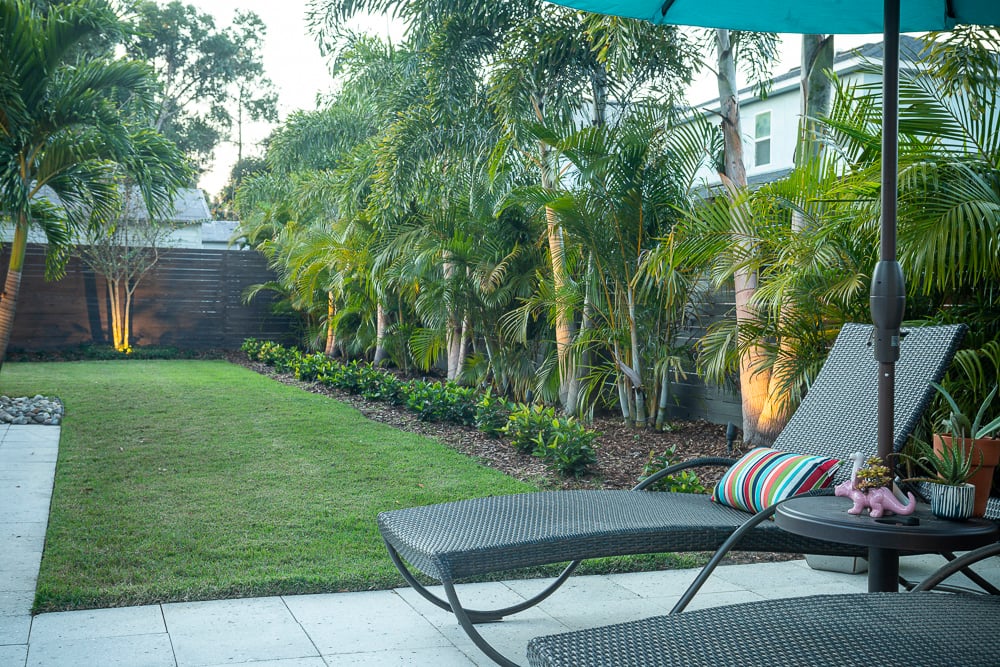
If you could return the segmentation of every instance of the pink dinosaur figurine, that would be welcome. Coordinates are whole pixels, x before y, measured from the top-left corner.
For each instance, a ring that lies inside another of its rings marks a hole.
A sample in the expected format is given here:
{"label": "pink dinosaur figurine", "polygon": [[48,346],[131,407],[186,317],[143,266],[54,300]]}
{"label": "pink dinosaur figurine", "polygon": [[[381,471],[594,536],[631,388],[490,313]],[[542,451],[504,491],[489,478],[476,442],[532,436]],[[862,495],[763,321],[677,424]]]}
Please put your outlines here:
{"label": "pink dinosaur figurine", "polygon": [[882,487],[871,489],[865,492],[855,488],[857,474],[864,456],[859,452],[852,455],[853,465],[850,479],[838,484],[835,488],[835,495],[841,497],[848,497],[852,499],[854,505],[847,512],[853,514],[860,514],[864,508],[870,508],[870,517],[879,519],[886,512],[904,515],[912,514],[916,506],[916,499],[912,493],[908,493],[908,502],[904,505],[892,492],[890,488]]}

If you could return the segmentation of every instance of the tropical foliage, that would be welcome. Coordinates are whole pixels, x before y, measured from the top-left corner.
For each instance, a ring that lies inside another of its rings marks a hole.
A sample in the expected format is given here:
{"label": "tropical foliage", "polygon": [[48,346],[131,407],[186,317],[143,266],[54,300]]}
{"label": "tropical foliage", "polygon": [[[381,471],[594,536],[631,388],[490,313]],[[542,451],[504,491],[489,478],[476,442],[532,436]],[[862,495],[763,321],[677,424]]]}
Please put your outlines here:
{"label": "tropical foliage", "polygon": [[[664,426],[675,381],[690,372],[730,389],[757,375],[767,379],[747,438],[765,441],[776,433],[808,387],[843,321],[869,319],[867,287],[875,261],[879,191],[880,93],[876,87],[834,81],[834,104],[805,112],[802,131],[810,137],[787,178],[750,190],[729,173],[735,138],[684,107],[679,94],[699,62],[698,45],[672,28],[580,13],[534,0],[479,5],[442,0],[312,0],[312,30],[329,56],[338,87],[315,110],[292,113],[269,137],[263,162],[242,164],[231,185],[240,239],[269,258],[276,280],[248,289],[247,298],[269,289],[302,318],[302,347],[323,353],[297,362],[307,375],[338,355],[353,369],[391,365],[411,374],[441,374],[446,383],[417,390],[400,381],[337,370],[363,391],[412,407],[429,419],[456,419],[497,432],[507,424],[516,400],[558,420],[614,409],[635,426]],[[49,239],[51,273],[57,275],[73,230],[96,220],[111,220],[119,195],[113,179],[133,178],[154,212],[188,175],[175,148],[149,127],[160,123],[179,136],[208,122],[183,114],[162,42],[191,39],[184,66],[194,72],[214,27],[183,5],[135,4],[143,21],[175,15],[179,36],[159,39],[150,29],[131,36],[131,47],[152,65],[117,59],[110,45],[124,42],[127,31],[102,0],[49,3],[8,0],[2,6],[3,208],[15,227],[10,280],[16,280],[28,228],[39,226]],[[999,37],[995,31],[965,28],[930,40],[922,65],[902,72],[898,251],[906,273],[911,320],[968,322],[972,333],[945,383],[961,406],[978,404],[997,380],[1000,346],[996,285],[1000,283],[1000,109],[997,98]],[[767,54],[772,36],[716,33],[700,46],[718,57],[723,114],[735,114],[732,72],[740,49]],[[409,23],[406,40],[395,45],[347,31],[344,20],[368,11],[396,13]],[[257,43],[262,28],[247,14],[227,41],[244,80],[263,80],[258,60],[238,47]],[[737,286],[739,318],[725,317],[700,335],[704,296]],[[230,89],[247,113],[266,112],[268,100]],[[706,190],[700,176],[713,169],[724,174],[725,196]],[[46,186],[58,195],[61,209],[41,204],[35,195]],[[559,436],[584,460],[588,437]],[[0,310],[11,317],[18,286],[9,283]],[[824,36],[813,36],[815,50],[833,50]],[[754,71],[766,71],[766,57],[746,61]]]}
{"label": "tropical foliage", "polygon": [[[729,388],[740,374],[768,374],[761,438],[773,437],[810,384],[842,322],[868,320],[868,283],[876,256],[880,97],[877,89],[834,81],[833,107],[815,106],[803,128],[813,142],[798,151],[795,170],[785,179],[751,190],[733,187],[726,197],[707,197],[697,175],[720,164],[722,138],[717,126],[677,113],[678,91],[694,69],[695,48],[676,32],[623,20],[589,16],[529,0],[473,7],[448,1],[314,0],[312,29],[330,54],[341,85],[322,110],[294,116],[275,133],[269,145],[266,171],[246,180],[236,196],[246,239],[270,257],[280,279],[258,289],[276,289],[304,316],[307,348],[409,370],[440,371],[451,382],[490,388],[494,401],[516,400],[553,406],[580,417],[611,408],[635,425],[664,425],[673,382],[690,372]],[[971,349],[959,355],[957,367],[979,386],[993,386],[1000,346],[994,294],[998,264],[996,34],[968,29],[929,43],[926,64],[903,73],[899,251],[907,273],[911,319],[977,322]],[[729,289],[740,276],[754,277],[746,322],[725,317],[692,347],[703,296],[717,289]],[[410,23],[408,39],[397,47],[345,32],[343,21],[361,11],[391,11]],[[769,37],[735,34],[729,44],[772,44]],[[814,49],[833,51],[827,36],[814,36]],[[740,367],[752,348],[753,365]]]}

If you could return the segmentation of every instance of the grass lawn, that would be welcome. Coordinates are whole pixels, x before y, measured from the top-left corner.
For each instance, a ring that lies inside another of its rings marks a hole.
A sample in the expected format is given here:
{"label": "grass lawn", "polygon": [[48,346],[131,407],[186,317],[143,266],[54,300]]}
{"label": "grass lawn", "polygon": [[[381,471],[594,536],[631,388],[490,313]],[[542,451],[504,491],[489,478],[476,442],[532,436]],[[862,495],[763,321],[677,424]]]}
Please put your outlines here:
{"label": "grass lawn", "polygon": [[59,396],[66,405],[49,527],[35,601],[35,612],[170,601],[379,588],[402,584],[385,551],[374,520],[378,511],[468,497],[526,491],[534,488],[479,464],[429,439],[369,421],[352,408],[322,396],[310,394],[222,361],[130,361],[3,364],[0,391],[11,396],[42,394]]}

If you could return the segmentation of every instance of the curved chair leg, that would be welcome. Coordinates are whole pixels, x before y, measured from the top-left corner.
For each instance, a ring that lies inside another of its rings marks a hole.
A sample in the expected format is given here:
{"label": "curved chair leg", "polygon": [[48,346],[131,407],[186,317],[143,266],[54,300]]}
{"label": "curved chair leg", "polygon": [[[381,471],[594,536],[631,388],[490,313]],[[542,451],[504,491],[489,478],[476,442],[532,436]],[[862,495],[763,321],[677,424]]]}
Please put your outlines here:
{"label": "curved chair leg", "polygon": [[450,607],[463,629],[476,646],[489,658],[502,667],[520,667],[498,651],[482,637],[476,628],[469,614],[462,606],[458,599],[454,584],[450,582],[443,582]]}
{"label": "curved chair leg", "polygon": [[688,605],[722,560],[747,532],[772,516],[777,506],[772,506],[754,515],[733,532],[717,550],[709,561],[703,568],[669,613],[674,614],[682,612]]}
{"label": "curved chair leg", "polygon": [[[518,613],[534,606],[546,599],[562,585],[579,565],[581,561],[571,561],[554,581],[538,594],[531,598],[515,605],[495,610],[484,610],[462,609],[472,623],[482,623],[499,621],[504,617]],[[409,585],[424,598],[441,609],[457,614],[450,603],[433,594],[415,578],[392,545],[386,542],[390,557],[395,565]]]}
{"label": "curved chair leg", "polygon": [[721,545],[668,614],[674,614],[682,612],[688,605],[722,560],[746,534],[764,521],[769,519],[774,515],[778,504],[795,497],[814,496],[833,496],[833,489],[825,488],[807,492],[781,501],[753,515],[733,532]]}
{"label": "curved chair leg", "polygon": [[[987,557],[1000,555],[1000,541],[966,553],[956,559],[953,554],[949,554],[953,559],[948,563],[940,568],[913,588],[914,591],[925,591],[932,590],[951,575],[961,571],[968,576],[968,566]],[[998,590],[993,586],[984,580],[987,585],[987,590]]]}

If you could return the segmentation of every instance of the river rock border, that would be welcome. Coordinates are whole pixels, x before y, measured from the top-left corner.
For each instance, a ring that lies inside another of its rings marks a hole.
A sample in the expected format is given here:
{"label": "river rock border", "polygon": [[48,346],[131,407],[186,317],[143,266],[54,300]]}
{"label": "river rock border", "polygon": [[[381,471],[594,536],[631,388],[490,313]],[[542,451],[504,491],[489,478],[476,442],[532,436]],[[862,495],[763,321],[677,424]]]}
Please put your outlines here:
{"label": "river rock border", "polygon": [[64,412],[64,406],[58,398],[36,395],[32,397],[25,397],[11,398],[7,396],[0,396],[0,423],[16,425],[60,425]]}

